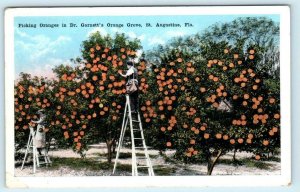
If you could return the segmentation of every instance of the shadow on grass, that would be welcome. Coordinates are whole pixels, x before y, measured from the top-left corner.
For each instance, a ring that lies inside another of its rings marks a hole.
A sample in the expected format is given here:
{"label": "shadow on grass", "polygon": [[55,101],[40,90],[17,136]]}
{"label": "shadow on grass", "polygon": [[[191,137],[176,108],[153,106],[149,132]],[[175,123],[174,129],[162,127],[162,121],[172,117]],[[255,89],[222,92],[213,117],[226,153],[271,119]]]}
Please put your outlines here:
{"label": "shadow on grass", "polygon": [[271,164],[263,161],[257,161],[252,159],[246,158],[241,158],[243,159],[236,160],[234,161],[230,159],[219,159],[218,165],[219,164],[231,165],[236,166],[244,166],[252,168],[257,168],[267,170],[271,168],[272,166]]}
{"label": "shadow on grass", "polygon": [[[131,152],[127,152],[129,153],[120,153],[119,155],[119,159],[128,159],[132,158],[132,156]],[[95,155],[106,158],[107,156],[107,154],[101,153],[94,153],[94,155]],[[159,155],[154,155],[150,154],[149,157],[153,159],[157,158],[158,156]],[[136,153],[137,156],[144,156],[144,153]],[[115,159],[116,157],[116,153],[114,154],[112,154],[112,159]]]}
{"label": "shadow on grass", "polygon": [[[52,164],[51,166],[45,167],[40,167],[42,168],[46,168],[49,170],[55,170],[60,168],[61,167],[67,167],[74,170],[81,170],[83,169],[97,172],[98,171],[104,170],[108,171],[112,171],[113,169],[114,164],[112,163],[95,161],[94,159],[76,158],[51,158]],[[118,164],[118,171],[127,172],[131,172],[131,165],[123,164]]]}

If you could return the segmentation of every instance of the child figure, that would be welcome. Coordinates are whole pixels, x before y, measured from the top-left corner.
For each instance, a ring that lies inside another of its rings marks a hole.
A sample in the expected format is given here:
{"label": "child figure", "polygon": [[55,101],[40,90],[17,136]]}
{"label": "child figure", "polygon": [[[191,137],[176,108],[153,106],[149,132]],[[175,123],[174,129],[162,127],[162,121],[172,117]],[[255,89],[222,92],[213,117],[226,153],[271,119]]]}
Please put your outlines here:
{"label": "child figure", "polygon": [[46,115],[44,114],[44,110],[40,110],[36,113],[39,115],[39,119],[36,121],[31,120],[31,122],[36,123],[37,125],[37,130],[35,136],[33,138],[33,143],[36,147],[39,153],[39,155],[42,155],[42,151],[45,156],[46,154],[46,148],[45,150],[46,144],[46,138],[45,127],[45,123]]}

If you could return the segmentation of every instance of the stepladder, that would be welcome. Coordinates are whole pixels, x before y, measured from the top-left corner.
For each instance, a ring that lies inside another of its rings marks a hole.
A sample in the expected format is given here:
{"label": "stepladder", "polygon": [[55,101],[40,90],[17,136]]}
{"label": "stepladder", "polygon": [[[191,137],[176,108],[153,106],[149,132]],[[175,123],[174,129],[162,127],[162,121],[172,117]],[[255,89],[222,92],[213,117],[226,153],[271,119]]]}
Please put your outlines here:
{"label": "stepladder", "polygon": [[118,142],[116,158],[114,163],[113,176],[116,172],[117,166],[119,159],[121,150],[124,143],[124,139],[127,133],[129,132],[131,142],[132,164],[132,176],[138,176],[142,175],[155,176],[152,165],[147,145],[146,144],[143,128],[139,111],[133,113],[131,109],[130,101],[130,97],[127,93],[126,97],[126,101],[120,137]]}
{"label": "stepladder", "polygon": [[30,131],[26,147],[26,149],[23,161],[22,162],[21,170],[23,170],[25,163],[25,162],[31,154],[32,155],[33,167],[33,173],[37,173],[36,172],[37,167],[39,167],[44,164],[47,166],[52,164],[52,163],[48,155],[48,151],[47,147],[42,148],[38,148],[36,144],[36,137],[37,131],[31,126],[29,127]]}

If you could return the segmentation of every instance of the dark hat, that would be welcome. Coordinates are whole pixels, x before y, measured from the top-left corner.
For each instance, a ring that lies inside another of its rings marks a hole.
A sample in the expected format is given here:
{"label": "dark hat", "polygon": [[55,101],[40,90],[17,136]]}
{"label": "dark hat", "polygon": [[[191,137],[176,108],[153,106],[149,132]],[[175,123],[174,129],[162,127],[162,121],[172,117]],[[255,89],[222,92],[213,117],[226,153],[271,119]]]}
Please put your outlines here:
{"label": "dark hat", "polygon": [[133,62],[131,61],[127,61],[127,63],[126,64],[130,66],[133,66]]}

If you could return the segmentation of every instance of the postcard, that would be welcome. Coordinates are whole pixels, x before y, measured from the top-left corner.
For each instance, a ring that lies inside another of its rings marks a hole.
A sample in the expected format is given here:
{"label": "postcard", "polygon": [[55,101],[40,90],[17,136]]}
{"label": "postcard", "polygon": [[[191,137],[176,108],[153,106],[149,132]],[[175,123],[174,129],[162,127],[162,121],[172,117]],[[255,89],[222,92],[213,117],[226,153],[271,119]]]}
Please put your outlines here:
{"label": "postcard", "polygon": [[195,187],[218,186],[288,186],[291,182],[290,55],[290,14],[288,6],[168,6],[162,7],[113,7],[7,8],[5,12],[5,86],[6,144],[6,183],[9,188],[114,187]]}

